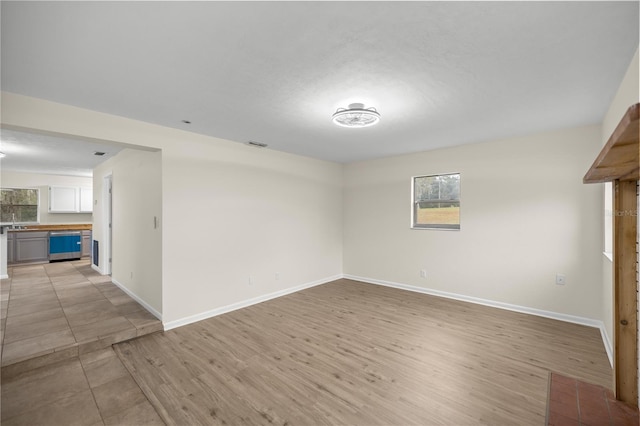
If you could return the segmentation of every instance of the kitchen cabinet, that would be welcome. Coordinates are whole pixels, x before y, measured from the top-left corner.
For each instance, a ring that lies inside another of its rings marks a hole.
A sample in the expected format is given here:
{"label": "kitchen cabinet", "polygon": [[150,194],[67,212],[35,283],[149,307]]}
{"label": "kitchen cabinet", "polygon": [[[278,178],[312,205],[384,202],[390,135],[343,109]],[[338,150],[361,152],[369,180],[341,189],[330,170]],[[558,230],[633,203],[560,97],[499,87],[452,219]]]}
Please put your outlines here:
{"label": "kitchen cabinet", "polygon": [[48,261],[49,253],[48,249],[49,239],[49,231],[21,231],[14,234],[14,244],[13,263],[27,262],[33,262]]}
{"label": "kitchen cabinet", "polygon": [[7,263],[12,263],[15,261],[14,257],[15,234],[12,232],[7,232]]}
{"label": "kitchen cabinet", "polygon": [[80,188],[80,213],[92,213],[93,207],[93,193],[92,188]]}
{"label": "kitchen cabinet", "polygon": [[75,213],[79,212],[80,193],[78,187],[71,187],[53,186],[49,188],[49,213]]}
{"label": "kitchen cabinet", "polygon": [[83,231],[82,232],[82,257],[84,257],[91,256],[92,248],[92,231],[85,230]]}
{"label": "kitchen cabinet", "polygon": [[93,207],[93,193],[92,188],[82,187],[74,187],[52,186],[49,189],[49,213],[92,213]]}

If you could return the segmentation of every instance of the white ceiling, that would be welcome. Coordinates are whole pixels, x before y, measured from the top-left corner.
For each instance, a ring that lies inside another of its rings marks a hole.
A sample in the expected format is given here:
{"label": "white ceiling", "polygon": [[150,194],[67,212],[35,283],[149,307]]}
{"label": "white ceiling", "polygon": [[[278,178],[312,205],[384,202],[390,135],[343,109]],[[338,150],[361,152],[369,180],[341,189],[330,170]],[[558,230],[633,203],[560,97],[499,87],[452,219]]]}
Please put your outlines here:
{"label": "white ceiling", "polygon": [[[349,162],[600,122],[638,46],[638,2],[91,2],[1,2],[2,90],[45,99],[245,143],[253,140],[269,144],[270,148],[333,161]],[[345,129],[330,122],[333,111],[355,101],[377,108],[382,117],[380,124],[366,129]]]}
{"label": "white ceiling", "polygon": [[[7,170],[20,172],[91,177],[93,169],[99,164],[112,157],[126,146],[118,144],[74,139],[5,129],[0,129],[0,151],[7,155],[0,159],[0,166],[3,170]],[[104,152],[104,156],[95,156],[94,152]]]}

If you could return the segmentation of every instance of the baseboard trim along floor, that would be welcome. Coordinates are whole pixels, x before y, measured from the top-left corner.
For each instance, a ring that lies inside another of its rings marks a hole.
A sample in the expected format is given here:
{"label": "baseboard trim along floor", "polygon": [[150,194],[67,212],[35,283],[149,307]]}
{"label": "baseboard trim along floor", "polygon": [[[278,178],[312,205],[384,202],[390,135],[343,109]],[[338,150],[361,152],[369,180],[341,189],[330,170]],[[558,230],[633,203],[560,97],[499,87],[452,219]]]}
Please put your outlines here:
{"label": "baseboard trim along floor", "polygon": [[357,281],[410,291],[425,294],[482,305],[522,313],[583,325],[600,329],[601,335],[606,353],[610,363],[613,367],[613,354],[611,342],[602,321],[593,319],[549,311],[485,299],[416,286],[365,277],[344,274],[343,278]]}
{"label": "baseboard trim along floor", "polygon": [[243,308],[293,293],[309,288],[337,280],[342,278],[342,275],[336,275],[285,289],[263,295],[214,309],[173,321],[164,322],[164,327],[165,331],[200,321]]}

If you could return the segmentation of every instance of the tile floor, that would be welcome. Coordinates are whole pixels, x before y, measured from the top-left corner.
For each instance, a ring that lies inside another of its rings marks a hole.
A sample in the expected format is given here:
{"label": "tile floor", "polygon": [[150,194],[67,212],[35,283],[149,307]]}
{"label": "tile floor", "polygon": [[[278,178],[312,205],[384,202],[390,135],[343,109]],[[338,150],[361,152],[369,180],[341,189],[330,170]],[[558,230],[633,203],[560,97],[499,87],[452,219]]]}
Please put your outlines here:
{"label": "tile floor", "polygon": [[1,364],[3,368],[28,361],[30,368],[68,357],[108,347],[112,344],[163,329],[161,322],[112,283],[109,276],[102,276],[92,269],[88,260],[80,260],[45,264],[18,266],[9,269],[9,279],[1,280],[0,286],[1,308],[0,338],[2,351]]}
{"label": "tile floor", "polygon": [[4,425],[104,425],[160,425],[164,424],[111,347],[115,343],[162,330],[162,323],[110,281],[110,277],[101,275],[92,270],[88,260],[19,266],[8,269],[10,278],[0,281],[0,342],[2,369],[0,422]]}
{"label": "tile floor", "polygon": [[21,372],[10,377],[2,377],[1,422],[3,426],[18,425],[165,425],[111,347],[108,347],[35,369]]}
{"label": "tile floor", "polygon": [[547,426],[577,426],[581,425],[594,426],[602,425],[621,426],[638,426],[640,418],[638,410],[614,399],[612,391],[603,387],[581,381],[555,373],[551,373],[550,380],[547,422]]}

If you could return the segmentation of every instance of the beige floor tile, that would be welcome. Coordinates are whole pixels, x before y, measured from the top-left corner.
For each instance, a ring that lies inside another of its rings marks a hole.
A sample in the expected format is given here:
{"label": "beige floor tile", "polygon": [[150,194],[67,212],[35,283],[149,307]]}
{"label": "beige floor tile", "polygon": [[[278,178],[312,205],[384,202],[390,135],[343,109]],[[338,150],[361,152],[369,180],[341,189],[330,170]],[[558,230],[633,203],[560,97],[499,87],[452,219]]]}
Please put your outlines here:
{"label": "beige floor tile", "polygon": [[80,303],[66,308],[65,313],[71,327],[75,327],[93,322],[102,321],[119,316],[116,308],[107,300],[99,300],[90,302]]}
{"label": "beige floor tile", "polygon": [[51,277],[62,275],[75,274],[77,273],[77,269],[69,262],[58,262],[54,263],[44,264],[44,268],[47,274]]}
{"label": "beige floor tile", "polygon": [[140,426],[145,425],[156,425],[160,426],[165,424],[159,416],[151,404],[147,400],[140,403],[123,411],[122,411],[115,415],[107,418],[104,421],[106,425],[136,425]]}
{"label": "beige floor tile", "polygon": [[24,414],[37,408],[57,402],[73,396],[78,393],[91,391],[78,358],[71,360],[25,372],[7,380],[3,380],[1,400],[2,414],[2,424],[7,419]]}
{"label": "beige floor tile", "polygon": [[39,406],[20,415],[7,419],[2,419],[3,426],[14,425],[77,425],[81,426],[88,425],[103,424],[99,411],[92,395],[91,391],[79,392],[50,404]]}
{"label": "beige floor tile", "polygon": [[90,352],[109,347],[116,343],[122,342],[128,340],[135,338],[138,334],[138,330],[134,328],[124,330],[120,331],[100,337],[96,340],[80,344],[78,348],[80,354],[84,354]]}
{"label": "beige floor tile", "polygon": [[35,337],[54,332],[71,329],[68,324],[66,318],[63,316],[57,318],[34,323],[15,325],[13,324],[5,330],[5,344],[11,343],[17,341]]}
{"label": "beige floor tile", "polygon": [[80,355],[80,360],[84,368],[93,363],[112,357],[117,356],[111,347],[102,349]]}
{"label": "beige floor tile", "polygon": [[114,285],[110,285],[112,286],[106,288],[102,288],[101,291],[107,298],[112,299],[110,298],[122,297],[124,296],[129,297],[125,292],[116,286]]}
{"label": "beige floor tile", "polygon": [[77,274],[79,275],[70,275],[55,277],[50,277],[50,281],[54,287],[70,286],[75,284],[90,283],[83,275]]}
{"label": "beige floor tile", "polygon": [[30,296],[45,292],[52,292],[53,288],[50,282],[45,283],[30,285],[16,286],[11,288],[11,299],[25,296]]}
{"label": "beige floor tile", "polygon": [[105,419],[116,415],[147,400],[143,393],[130,375],[128,375],[106,383],[93,389],[94,396],[101,414]]}
{"label": "beige floor tile", "polygon": [[139,328],[155,324],[161,322],[153,315],[145,310],[141,310],[125,315],[128,320],[138,328]]}
{"label": "beige floor tile", "polygon": [[90,385],[92,389],[120,378],[130,375],[120,360],[115,354],[111,348],[107,348],[112,352],[113,356],[105,358],[86,364],[83,363],[84,370]]}
{"label": "beige floor tile", "polygon": [[37,285],[45,284],[49,284],[50,280],[46,274],[39,276],[26,276],[18,278],[13,278],[11,284],[14,289],[25,287],[31,287]]}
{"label": "beige floor tile", "polygon": [[80,281],[55,283],[52,283],[52,287],[57,291],[59,290],[74,289],[86,287],[95,287],[90,281],[86,280],[85,280]]}
{"label": "beige floor tile", "polygon": [[62,348],[76,343],[74,336],[70,329],[66,329],[61,331],[49,333],[44,335],[21,340],[12,343],[8,343],[4,345],[2,353],[2,366],[21,361],[29,358],[47,354],[52,352],[57,348]]}
{"label": "beige floor tile", "polygon": [[26,324],[35,323],[48,320],[53,320],[61,317],[65,318],[63,309],[59,306],[54,308],[37,312],[24,314],[25,315],[12,315],[7,318],[7,326],[21,325]]}
{"label": "beige floor tile", "polygon": [[44,367],[53,365],[62,362],[71,360],[78,357],[78,346],[74,345],[65,349],[56,348],[54,352],[41,356],[5,366],[2,367],[2,380],[10,379],[25,372]]}
{"label": "beige floor tile", "polygon": [[116,316],[104,320],[76,326],[72,326],[72,330],[77,342],[82,343],[97,339],[117,332],[135,328],[136,327],[123,316]]}
{"label": "beige floor tile", "polygon": [[101,275],[99,276],[91,276],[86,278],[90,279],[88,280],[95,284],[102,283],[111,283],[111,276],[106,275],[102,276]]}
{"label": "beige floor tile", "polygon": [[52,302],[57,302],[58,298],[56,294],[50,286],[48,287],[50,288],[14,295],[12,291],[9,301],[9,308],[15,308],[35,304]]}
{"label": "beige floor tile", "polygon": [[56,291],[61,304],[65,308],[81,303],[101,300],[105,300],[105,298],[99,290],[92,286],[88,287],[74,288]]}
{"label": "beige floor tile", "polygon": [[116,307],[118,311],[121,315],[126,315],[135,313],[140,311],[145,310],[142,306],[130,298],[128,302],[120,304],[114,303],[114,301],[110,300]]}
{"label": "beige floor tile", "polygon": [[113,296],[109,296],[105,295],[111,303],[117,306],[133,302],[137,304],[131,297],[125,294],[121,295]]}
{"label": "beige floor tile", "polygon": [[32,314],[56,308],[60,308],[60,304],[57,298],[54,300],[30,304],[14,306],[10,304],[8,311],[8,316],[15,316],[28,314]]}

